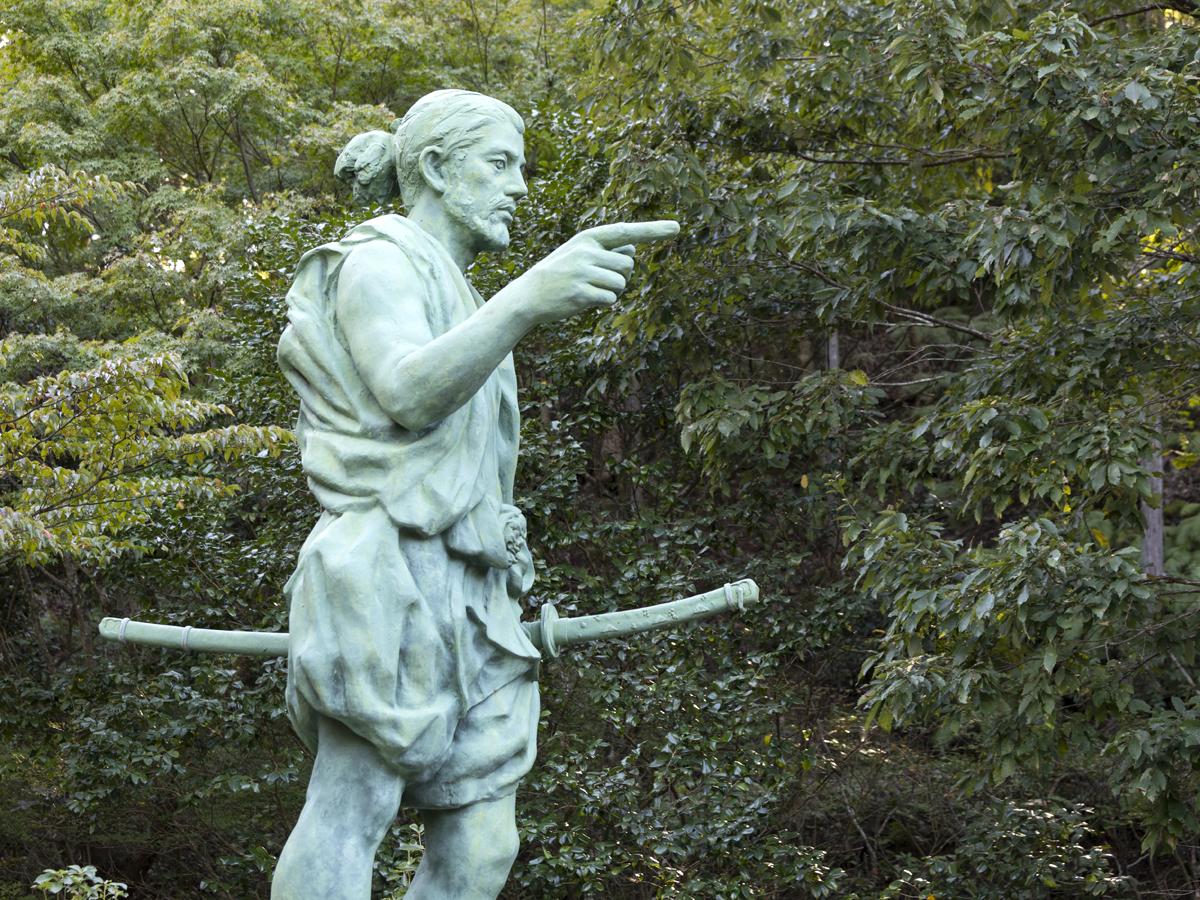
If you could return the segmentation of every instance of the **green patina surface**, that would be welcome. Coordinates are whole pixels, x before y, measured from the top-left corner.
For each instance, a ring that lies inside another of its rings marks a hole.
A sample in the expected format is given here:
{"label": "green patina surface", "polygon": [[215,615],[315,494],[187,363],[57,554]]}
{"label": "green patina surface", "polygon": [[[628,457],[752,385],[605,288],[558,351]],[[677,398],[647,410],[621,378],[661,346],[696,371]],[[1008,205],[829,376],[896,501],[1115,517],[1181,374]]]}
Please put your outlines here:
{"label": "green patina surface", "polygon": [[409,215],[384,214],[303,255],[287,296],[288,324],[279,342],[278,361],[301,402],[296,434],[308,483],[323,510],[284,589],[289,601],[289,633],[228,632],[107,619],[100,626],[104,637],[183,649],[288,656],[287,706],[292,725],[316,758],[304,809],[279,859],[271,889],[274,900],[369,897],[373,856],[401,804],[423,810],[426,853],[407,896],[422,900],[495,897],[516,855],[515,789],[534,761],[539,710],[538,661],[571,644],[674,625],[756,602],[759,589],[749,580],[675,602],[592,617],[560,620],[549,606],[538,623],[521,624],[519,599],[535,581],[523,516],[512,500],[520,429],[512,348],[532,328],[615,302],[634,266],[634,244],[671,238],[680,230],[674,221],[606,225],[581,232],[486,302],[463,274],[479,252],[505,249],[517,202],[525,196],[523,122],[507,104],[467,91],[438,91],[415,103],[394,132],[361,134],[347,145],[334,169],[360,200],[379,203],[401,193]]}
{"label": "green patina surface", "polygon": [[[604,614],[560,619],[553,605],[543,604],[539,621],[520,623],[530,641],[544,657],[556,657],[561,650],[576,644],[607,638],[614,638],[683,624],[723,612],[738,610],[759,601],[759,589],[753,580],[744,579],[712,591],[675,601]],[[102,620],[99,627],[101,635],[107,639],[189,651],[215,652],[267,657],[287,657],[290,635],[286,632],[237,631],[166,625],[109,617]]]}
{"label": "green patina surface", "polygon": [[392,135],[369,132],[348,144],[335,167],[360,198],[378,201],[399,189],[409,215],[380,215],[303,257],[288,296],[289,324],[278,347],[281,368],[301,399],[297,435],[306,476],[323,509],[289,580],[288,713],[299,736],[317,754],[305,807],[279,859],[271,893],[276,900],[369,897],[372,858],[400,804],[423,809],[427,851],[408,895],[415,898],[493,898],[503,885],[517,850],[513,794],[534,760],[539,703],[536,675],[540,652],[520,624],[517,599],[534,582],[523,517],[512,501],[520,429],[512,349],[531,328],[614,302],[633,267],[633,243],[674,236],[676,222],[604,226],[579,234],[485,303],[463,274],[479,252],[506,248],[516,204],[525,196],[523,124],[512,108],[482,95],[443,90],[417,101]]}

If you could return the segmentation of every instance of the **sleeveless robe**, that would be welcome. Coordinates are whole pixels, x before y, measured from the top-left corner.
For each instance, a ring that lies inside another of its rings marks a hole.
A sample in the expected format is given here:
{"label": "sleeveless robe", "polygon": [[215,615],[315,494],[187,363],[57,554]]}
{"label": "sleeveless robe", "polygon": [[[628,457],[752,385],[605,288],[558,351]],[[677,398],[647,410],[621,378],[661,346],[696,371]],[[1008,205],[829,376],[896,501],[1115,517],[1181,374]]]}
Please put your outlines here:
{"label": "sleeveless robe", "polygon": [[[295,572],[284,589],[290,602],[287,702],[290,719],[304,743],[316,752],[318,716],[333,717],[373,744],[406,781],[405,805],[439,808],[457,806],[510,793],[532,764],[537,724],[536,650],[519,626],[519,608],[504,586],[509,563],[500,511],[511,505],[519,432],[515,371],[510,354],[467,403],[427,429],[411,432],[391,419],[362,376],[381,360],[354,359],[345,329],[387,327],[400,351],[441,335],[467,318],[484,303],[439,243],[400,215],[385,215],[356,226],[342,240],[311,250],[301,260],[287,298],[289,324],[280,341],[277,359],[302,401],[296,430],[304,471],[324,513],[301,550]],[[384,240],[404,254],[396,285],[365,325],[337,308],[339,270],[356,246]]]}

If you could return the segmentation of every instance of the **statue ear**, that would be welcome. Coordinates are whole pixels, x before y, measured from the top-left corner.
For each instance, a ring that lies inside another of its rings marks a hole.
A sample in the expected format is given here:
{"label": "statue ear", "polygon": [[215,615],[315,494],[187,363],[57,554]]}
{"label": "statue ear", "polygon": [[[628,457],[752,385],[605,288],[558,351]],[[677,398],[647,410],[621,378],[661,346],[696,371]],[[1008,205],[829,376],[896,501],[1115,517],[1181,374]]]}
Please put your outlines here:
{"label": "statue ear", "polygon": [[421,153],[419,157],[419,167],[423,178],[430,188],[439,194],[446,192],[447,184],[444,168],[445,158],[439,146],[427,146]]}

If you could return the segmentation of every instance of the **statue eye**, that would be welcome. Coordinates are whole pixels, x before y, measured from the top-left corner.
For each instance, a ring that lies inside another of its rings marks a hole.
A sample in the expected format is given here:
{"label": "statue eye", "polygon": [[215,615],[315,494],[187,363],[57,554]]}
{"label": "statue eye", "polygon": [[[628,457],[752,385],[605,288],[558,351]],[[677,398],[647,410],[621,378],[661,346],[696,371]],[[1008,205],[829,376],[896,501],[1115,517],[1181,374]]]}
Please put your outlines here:
{"label": "statue eye", "polygon": [[494,159],[493,164],[497,171],[502,171],[507,168],[507,162],[504,158],[499,158],[495,160]]}

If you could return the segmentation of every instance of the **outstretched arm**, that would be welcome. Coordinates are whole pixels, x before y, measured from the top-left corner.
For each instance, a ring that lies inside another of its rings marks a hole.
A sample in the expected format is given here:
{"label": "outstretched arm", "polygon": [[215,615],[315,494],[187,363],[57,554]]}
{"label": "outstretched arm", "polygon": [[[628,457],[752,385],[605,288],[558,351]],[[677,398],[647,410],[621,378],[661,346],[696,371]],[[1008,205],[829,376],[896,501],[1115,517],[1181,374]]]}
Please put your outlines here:
{"label": "outstretched arm", "polygon": [[356,366],[372,394],[391,418],[408,430],[419,431],[437,422],[467,402],[531,326],[517,311],[488,303],[446,334],[434,338],[426,317],[416,269],[400,249],[386,242],[372,242],[355,249],[344,264],[339,278],[337,304],[338,323]]}
{"label": "outstretched arm", "polygon": [[383,243],[368,244],[353,251],[341,270],[337,300],[339,320],[353,358],[370,389],[388,414],[408,430],[422,430],[465,404],[530,329],[595,307],[611,305],[625,286],[633,265],[633,243],[671,238],[678,232],[678,224],[670,221],[605,225],[581,232],[505,287],[466,320],[438,337],[432,337],[423,316],[414,313],[417,301],[396,303],[395,291],[415,283],[417,274],[401,250]]}

